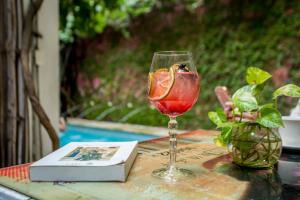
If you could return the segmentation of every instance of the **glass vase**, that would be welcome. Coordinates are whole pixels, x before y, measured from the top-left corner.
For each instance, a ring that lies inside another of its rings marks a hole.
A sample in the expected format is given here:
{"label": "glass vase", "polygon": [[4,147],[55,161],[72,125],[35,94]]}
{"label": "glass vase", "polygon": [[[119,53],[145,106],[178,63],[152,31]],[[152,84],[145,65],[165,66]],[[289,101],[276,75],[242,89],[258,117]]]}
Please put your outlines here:
{"label": "glass vase", "polygon": [[278,160],[280,158],[282,146],[282,141],[277,129],[272,129],[263,127],[257,124],[249,124],[233,129],[232,136],[232,156],[234,163],[238,164],[238,165],[247,167],[256,168],[271,168]]}

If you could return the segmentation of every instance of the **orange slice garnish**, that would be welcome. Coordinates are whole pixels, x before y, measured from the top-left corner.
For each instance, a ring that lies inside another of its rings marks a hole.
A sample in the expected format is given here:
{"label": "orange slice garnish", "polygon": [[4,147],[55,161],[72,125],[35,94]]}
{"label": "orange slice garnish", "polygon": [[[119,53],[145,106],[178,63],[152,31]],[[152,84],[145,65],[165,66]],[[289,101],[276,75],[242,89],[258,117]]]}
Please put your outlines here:
{"label": "orange slice garnish", "polygon": [[175,70],[173,66],[169,68],[169,70],[165,68],[160,69],[154,72],[149,73],[148,82],[148,95],[149,99],[153,101],[157,101],[165,98],[170,92],[174,84],[175,80]]}

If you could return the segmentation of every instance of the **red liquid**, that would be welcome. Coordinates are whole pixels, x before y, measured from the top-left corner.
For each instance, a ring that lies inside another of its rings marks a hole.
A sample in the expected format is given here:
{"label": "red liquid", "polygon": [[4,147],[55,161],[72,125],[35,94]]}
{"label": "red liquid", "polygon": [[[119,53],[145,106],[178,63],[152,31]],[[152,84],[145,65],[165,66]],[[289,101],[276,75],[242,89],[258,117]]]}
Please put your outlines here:
{"label": "red liquid", "polygon": [[[175,117],[181,115],[185,112],[189,110],[196,102],[199,94],[199,78],[196,73],[188,72],[176,72],[175,77],[175,81],[168,95],[164,99],[154,101],[150,101],[161,113],[167,115],[171,117]],[[155,95],[155,90],[160,91],[159,85],[153,85],[153,92]],[[164,76],[162,72],[162,76]],[[155,82],[152,84],[156,84]]]}

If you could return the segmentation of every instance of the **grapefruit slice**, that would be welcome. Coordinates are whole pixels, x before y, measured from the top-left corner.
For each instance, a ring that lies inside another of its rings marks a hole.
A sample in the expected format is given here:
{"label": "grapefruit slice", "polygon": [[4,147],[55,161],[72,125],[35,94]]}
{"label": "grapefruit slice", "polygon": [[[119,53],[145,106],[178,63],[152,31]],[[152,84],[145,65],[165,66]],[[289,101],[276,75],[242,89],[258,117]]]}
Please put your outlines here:
{"label": "grapefruit slice", "polygon": [[148,96],[151,101],[157,101],[165,98],[170,92],[174,84],[175,80],[175,70],[173,66],[169,68],[169,70],[165,68],[160,69],[154,72],[149,73],[148,82]]}

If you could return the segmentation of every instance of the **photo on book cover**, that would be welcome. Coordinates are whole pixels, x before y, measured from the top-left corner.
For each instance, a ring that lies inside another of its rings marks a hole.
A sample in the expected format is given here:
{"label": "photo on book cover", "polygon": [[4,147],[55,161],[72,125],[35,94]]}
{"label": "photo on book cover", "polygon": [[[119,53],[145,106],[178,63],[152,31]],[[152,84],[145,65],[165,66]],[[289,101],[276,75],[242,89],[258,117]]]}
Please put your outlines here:
{"label": "photo on book cover", "polygon": [[74,149],[74,150],[70,152],[62,158],[59,160],[62,161],[106,161],[110,160],[113,157],[120,147],[118,146],[114,147],[78,147]]}

